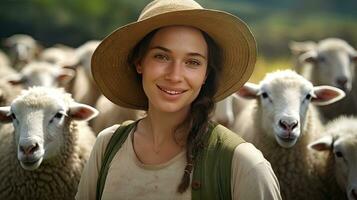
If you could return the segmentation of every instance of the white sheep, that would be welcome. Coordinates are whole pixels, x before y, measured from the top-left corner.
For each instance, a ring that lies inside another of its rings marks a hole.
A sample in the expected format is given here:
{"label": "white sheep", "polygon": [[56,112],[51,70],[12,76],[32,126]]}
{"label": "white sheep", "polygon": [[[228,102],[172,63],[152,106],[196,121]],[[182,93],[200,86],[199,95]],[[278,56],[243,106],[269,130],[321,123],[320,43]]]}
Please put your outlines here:
{"label": "white sheep", "polygon": [[231,95],[216,103],[214,112],[212,117],[212,121],[213,120],[223,125],[228,128],[230,128],[234,122],[235,116],[235,114],[233,108],[233,103],[234,97]]}
{"label": "white sheep", "polygon": [[280,182],[281,191],[283,199],[323,199],[324,193],[323,184],[319,184],[319,178],[315,175],[311,161],[312,159],[306,146],[323,127],[319,119],[318,113],[311,104],[320,105],[325,105],[330,104],[340,99],[344,96],[344,92],[340,89],[329,86],[314,86],[304,78],[293,71],[289,70],[285,70],[267,74],[263,80],[258,85],[251,83],[247,83],[240,89],[238,94],[246,98],[255,99],[248,104],[236,119],[233,131],[240,133],[245,140],[252,143],[265,154],[264,155],[271,164]]}
{"label": "white sheep", "polygon": [[239,114],[242,109],[246,106],[249,101],[249,100],[245,99],[234,93],[234,94],[231,95],[220,101],[216,103],[214,112],[212,118],[212,119],[220,124],[221,124],[230,129],[233,127],[235,119]]}
{"label": "white sheep", "polygon": [[292,59],[294,70],[299,74],[303,75],[305,78],[308,77],[310,71],[312,66],[305,62],[300,62],[299,59],[300,56],[305,53],[316,48],[317,44],[315,42],[311,41],[298,42],[296,41],[292,41],[289,43],[289,47],[291,51],[292,55]]}
{"label": "white sheep", "polygon": [[24,89],[34,86],[57,87],[65,86],[75,75],[75,71],[71,69],[61,67],[51,63],[45,62],[32,61],[24,66],[24,67],[19,73],[11,75],[4,78],[13,85],[21,85]]}
{"label": "white sheep", "polygon": [[21,70],[24,65],[30,61],[31,61],[37,57],[40,52],[42,48],[38,42],[32,37],[28,35],[22,34],[16,34],[6,38],[5,42],[4,42],[6,47],[9,48],[9,53],[12,67],[13,67],[18,70]]}
{"label": "white sheep", "polygon": [[10,60],[6,54],[2,51],[0,49],[0,67],[5,65],[8,66],[10,65]]}
{"label": "white sheep", "polygon": [[10,61],[8,57],[5,53],[0,50],[0,78],[2,78],[11,74],[15,74],[17,72],[11,67],[10,66]]}
{"label": "white sheep", "polygon": [[44,49],[39,55],[39,56],[38,60],[47,62],[55,64],[62,67],[69,66],[71,66],[79,61],[77,61],[77,57],[75,54],[75,49],[62,45],[58,44],[54,46],[49,48]]}
{"label": "white sheep", "polygon": [[324,136],[309,144],[309,148],[316,151],[319,156],[324,158],[316,159],[315,162],[317,167],[321,172],[321,176],[326,178],[325,182],[330,191],[336,191],[334,192],[340,195],[330,199],[345,199],[347,196],[349,200],[353,200],[357,199],[357,117],[347,117],[343,116],[328,123],[326,126],[325,136]]}
{"label": "white sheep", "polygon": [[344,40],[336,38],[328,38],[318,42],[314,48],[310,45],[310,49],[298,57],[298,61],[296,65],[302,65],[301,74],[315,85],[330,85],[344,90],[346,94],[346,98],[337,103],[327,107],[318,107],[326,119],[331,119],[342,114],[349,114],[357,115],[357,84],[355,80],[355,75],[356,71],[355,68],[357,60],[357,51]]}
{"label": "white sheep", "polygon": [[94,106],[101,94],[101,93],[93,79],[91,72],[91,58],[94,51],[100,42],[98,41],[89,41],[75,49],[76,61],[77,61],[71,68],[76,71],[76,75],[74,78],[66,88],[69,92],[73,94],[73,98],[78,101],[86,104]]}
{"label": "white sheep", "polygon": [[70,94],[65,93],[63,89],[47,88],[43,87],[34,87],[25,91],[12,102],[10,106],[4,107],[0,107],[0,119],[3,123],[12,121],[14,128],[14,133],[4,131],[0,133],[0,157],[2,160],[0,164],[0,199],[48,199],[52,200],[61,199],[74,199],[82,170],[89,156],[92,146],[95,141],[95,137],[93,133],[84,121],[91,119],[97,115],[97,110],[84,104],[77,103],[72,99]]}

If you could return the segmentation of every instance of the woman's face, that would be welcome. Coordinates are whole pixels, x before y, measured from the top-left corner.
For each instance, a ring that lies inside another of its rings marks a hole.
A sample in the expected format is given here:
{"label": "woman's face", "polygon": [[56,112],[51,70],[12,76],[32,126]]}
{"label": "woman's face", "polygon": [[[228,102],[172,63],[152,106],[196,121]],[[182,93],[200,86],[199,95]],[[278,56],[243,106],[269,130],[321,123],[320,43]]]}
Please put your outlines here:
{"label": "woman's face", "polygon": [[171,26],[159,29],[152,38],[146,53],[140,63],[136,65],[137,72],[142,75],[142,82],[144,91],[148,98],[149,102],[149,110],[154,109],[163,112],[187,112],[191,104],[198,95],[203,84],[206,78],[207,65],[208,61],[208,46],[201,32],[197,29],[185,26]]}

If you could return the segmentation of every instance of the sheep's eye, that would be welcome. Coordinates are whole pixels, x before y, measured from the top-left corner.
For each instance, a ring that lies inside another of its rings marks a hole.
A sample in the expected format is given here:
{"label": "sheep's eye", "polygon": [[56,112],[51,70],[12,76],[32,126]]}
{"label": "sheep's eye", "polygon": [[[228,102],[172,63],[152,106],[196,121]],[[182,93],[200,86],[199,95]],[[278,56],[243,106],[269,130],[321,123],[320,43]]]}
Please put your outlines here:
{"label": "sheep's eye", "polygon": [[11,113],[11,118],[14,120],[16,120],[16,117],[14,113]]}
{"label": "sheep's eye", "polygon": [[268,98],[268,94],[265,92],[264,92],[260,95],[262,95],[262,98],[265,98],[263,99]]}
{"label": "sheep's eye", "polygon": [[58,119],[62,118],[63,114],[58,112],[57,112],[54,117],[54,118],[58,118]]}
{"label": "sheep's eye", "polygon": [[336,152],[335,153],[336,157],[342,158],[343,156],[342,152],[338,151]]}
{"label": "sheep's eye", "polygon": [[311,94],[307,94],[305,98],[308,100],[311,100],[312,97]]}

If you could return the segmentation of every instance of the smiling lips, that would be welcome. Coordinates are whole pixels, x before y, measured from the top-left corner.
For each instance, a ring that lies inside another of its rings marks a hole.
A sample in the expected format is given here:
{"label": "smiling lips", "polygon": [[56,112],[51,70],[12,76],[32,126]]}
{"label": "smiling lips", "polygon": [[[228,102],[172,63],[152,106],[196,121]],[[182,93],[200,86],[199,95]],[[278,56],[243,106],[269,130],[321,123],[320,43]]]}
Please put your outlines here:
{"label": "smiling lips", "polygon": [[188,90],[174,89],[169,89],[158,86],[157,86],[160,90],[170,95],[176,95],[181,94],[187,91]]}

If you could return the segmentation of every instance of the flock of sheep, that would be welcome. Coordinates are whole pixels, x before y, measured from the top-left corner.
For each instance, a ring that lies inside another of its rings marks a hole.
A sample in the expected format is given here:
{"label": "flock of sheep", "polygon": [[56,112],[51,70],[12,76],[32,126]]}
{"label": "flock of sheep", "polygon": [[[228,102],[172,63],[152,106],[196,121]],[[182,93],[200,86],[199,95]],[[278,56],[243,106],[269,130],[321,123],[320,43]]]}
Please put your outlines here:
{"label": "flock of sheep", "polygon": [[[317,42],[291,42],[290,47],[293,57],[293,70],[285,70],[268,73],[259,84],[247,83],[238,91],[217,104],[213,119],[223,124],[256,146],[270,163],[279,180],[283,199],[357,199],[357,112],[357,81],[355,81],[355,66],[357,62],[357,51],[345,41],[334,37]],[[127,109],[114,105],[100,93],[93,81],[90,68],[91,56],[100,41],[90,41],[76,48],[60,45],[47,48],[41,47],[37,41],[28,35],[13,35],[5,40],[6,54],[0,51],[0,177],[0,199],[74,199],[83,166],[88,158],[97,134],[106,127],[130,119],[137,119],[145,115],[143,111]]]}

